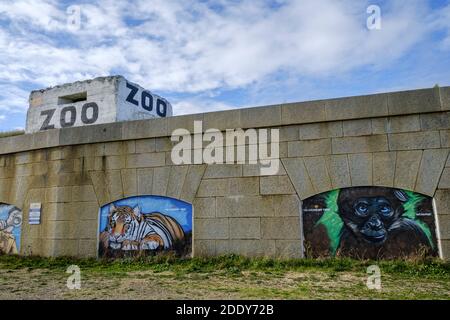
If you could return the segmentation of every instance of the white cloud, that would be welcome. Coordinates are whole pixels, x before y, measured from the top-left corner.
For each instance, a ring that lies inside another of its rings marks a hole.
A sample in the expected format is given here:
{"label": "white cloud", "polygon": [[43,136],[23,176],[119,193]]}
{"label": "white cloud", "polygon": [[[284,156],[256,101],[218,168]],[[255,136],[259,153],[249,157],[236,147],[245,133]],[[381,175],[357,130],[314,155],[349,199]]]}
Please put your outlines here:
{"label": "white cloud", "polygon": [[[429,23],[430,12],[425,1],[417,0],[407,1],[394,0],[382,7],[382,30],[368,31],[366,25],[368,0],[356,3],[350,0],[337,1],[329,0],[279,1],[276,9],[262,1],[197,1],[145,0],[127,1],[97,0],[81,6],[82,19],[81,30],[73,32],[66,28],[66,8],[56,0],[5,0],[0,5],[0,53],[0,83],[9,83],[10,93],[0,93],[0,108],[11,110],[21,103],[27,105],[24,92],[20,92],[20,81],[35,83],[36,88],[114,73],[120,73],[152,90],[158,91],[202,93],[209,90],[241,88],[266,81],[280,72],[299,77],[309,77],[313,79],[346,72],[362,67],[381,68],[394,62],[425,37],[431,28],[450,27],[443,17],[440,25]],[[188,112],[205,112],[196,99],[173,103]],[[228,107],[211,99],[202,99],[209,103],[208,110]],[[212,4],[222,9],[213,11]],[[10,23],[2,25],[2,20]]]}

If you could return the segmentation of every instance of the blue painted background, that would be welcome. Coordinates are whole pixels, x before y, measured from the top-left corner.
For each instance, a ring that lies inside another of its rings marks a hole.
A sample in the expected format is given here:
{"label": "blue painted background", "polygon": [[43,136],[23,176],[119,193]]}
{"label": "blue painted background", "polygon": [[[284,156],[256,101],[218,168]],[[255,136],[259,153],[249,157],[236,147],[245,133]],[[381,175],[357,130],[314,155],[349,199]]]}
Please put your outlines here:
{"label": "blue painted background", "polygon": [[[192,205],[186,202],[171,198],[160,196],[137,196],[119,200],[112,203],[116,206],[128,206],[132,208],[139,206],[141,213],[148,214],[155,212],[159,212],[172,217],[181,225],[185,233],[192,232]],[[100,210],[100,221],[99,225],[100,227],[99,231],[103,232],[105,229],[108,221],[109,209],[112,204],[104,205]]]}
{"label": "blue painted background", "polygon": [[[0,204],[0,220],[4,220],[6,221],[8,219],[9,213],[14,207],[15,206],[4,204]],[[20,251],[21,231],[21,226],[17,227],[15,227],[12,232],[12,233],[15,238],[16,243],[17,247],[17,250]]]}

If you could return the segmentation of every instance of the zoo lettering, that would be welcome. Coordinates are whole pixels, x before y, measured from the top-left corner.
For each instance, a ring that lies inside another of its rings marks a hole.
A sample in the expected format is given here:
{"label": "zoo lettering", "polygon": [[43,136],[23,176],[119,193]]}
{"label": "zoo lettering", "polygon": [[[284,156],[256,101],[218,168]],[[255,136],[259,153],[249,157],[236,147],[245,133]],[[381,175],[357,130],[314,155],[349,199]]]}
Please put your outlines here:
{"label": "zoo lettering", "polygon": [[[139,107],[140,107],[149,112],[153,111],[153,106],[154,98],[156,98],[156,114],[161,117],[166,117],[167,113],[167,103],[163,100],[157,97],[155,97],[147,91],[143,91],[140,97],[140,101],[136,100],[139,88],[127,82],[126,86],[130,91],[125,101]],[[82,105],[81,116],[81,122],[86,125],[92,124],[96,123],[99,117],[99,108],[96,102],[90,102]],[[59,119],[61,128],[73,127],[75,125],[77,118],[77,110],[75,106],[67,106],[61,109]],[[55,125],[51,123],[57,109],[54,108],[42,111],[40,115],[45,118],[41,127],[40,130],[44,130],[55,129]],[[88,117],[88,111],[91,111],[91,115]]]}

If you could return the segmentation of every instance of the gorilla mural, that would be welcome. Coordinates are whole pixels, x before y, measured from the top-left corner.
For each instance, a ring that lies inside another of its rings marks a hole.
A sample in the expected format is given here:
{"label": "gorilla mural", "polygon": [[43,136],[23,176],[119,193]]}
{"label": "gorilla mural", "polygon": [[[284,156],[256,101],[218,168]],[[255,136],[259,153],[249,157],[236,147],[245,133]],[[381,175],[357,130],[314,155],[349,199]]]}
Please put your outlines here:
{"label": "gorilla mural", "polygon": [[379,187],[356,187],[331,191],[311,197],[303,202],[303,219],[306,255],[311,257],[328,256],[347,256],[364,259],[393,258],[402,258],[414,256],[438,256],[435,231],[435,223],[431,198],[412,192],[398,189]]}

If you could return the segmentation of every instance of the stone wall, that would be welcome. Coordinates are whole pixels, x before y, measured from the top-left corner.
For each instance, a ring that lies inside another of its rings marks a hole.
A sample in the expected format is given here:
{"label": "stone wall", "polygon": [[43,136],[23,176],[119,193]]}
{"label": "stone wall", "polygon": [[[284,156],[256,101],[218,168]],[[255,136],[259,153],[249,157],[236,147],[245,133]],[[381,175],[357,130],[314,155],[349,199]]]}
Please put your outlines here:
{"label": "stone wall", "polygon": [[[429,89],[298,103],[112,124],[49,131],[28,135],[0,139],[0,201],[22,208],[24,213],[21,253],[49,256],[66,255],[88,257],[97,254],[98,211],[101,206],[124,197],[147,194],[167,196],[193,203],[194,208],[194,255],[216,255],[224,253],[235,253],[253,256],[302,257],[301,201],[313,195],[333,189],[357,186],[381,186],[402,188],[434,197],[438,218],[441,252],[446,259],[450,257],[450,143],[450,87],[440,88]],[[203,120],[203,129],[254,128],[280,128],[280,148],[281,166],[277,176],[261,176],[258,165],[241,164],[225,165],[173,165],[170,156],[172,144],[170,134],[174,129],[183,128],[193,131],[193,120]],[[33,202],[42,202],[42,224],[28,225],[28,207]]]}

